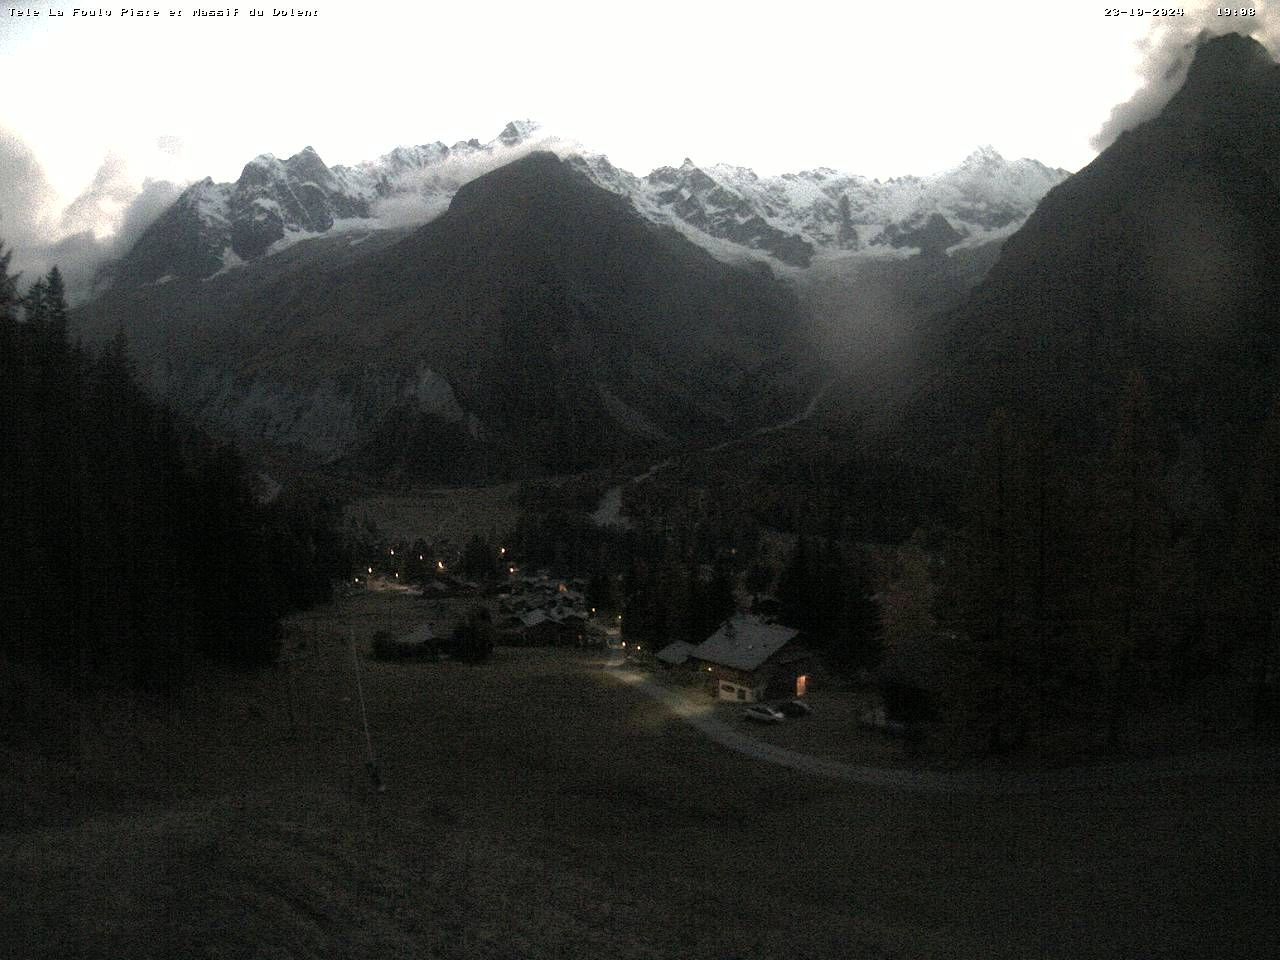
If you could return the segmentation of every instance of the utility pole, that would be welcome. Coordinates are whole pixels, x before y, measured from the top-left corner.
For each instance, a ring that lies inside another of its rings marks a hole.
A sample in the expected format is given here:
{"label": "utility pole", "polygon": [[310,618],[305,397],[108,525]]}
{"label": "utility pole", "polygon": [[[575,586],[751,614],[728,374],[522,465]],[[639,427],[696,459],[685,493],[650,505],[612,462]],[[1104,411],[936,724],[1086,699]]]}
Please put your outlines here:
{"label": "utility pole", "polygon": [[355,678],[361,717],[367,750],[367,756],[366,767],[372,783],[379,792],[385,792],[385,785],[382,781],[376,762],[367,717],[367,713],[360,672],[359,659],[354,640],[354,631],[350,631],[350,647],[352,652]]}

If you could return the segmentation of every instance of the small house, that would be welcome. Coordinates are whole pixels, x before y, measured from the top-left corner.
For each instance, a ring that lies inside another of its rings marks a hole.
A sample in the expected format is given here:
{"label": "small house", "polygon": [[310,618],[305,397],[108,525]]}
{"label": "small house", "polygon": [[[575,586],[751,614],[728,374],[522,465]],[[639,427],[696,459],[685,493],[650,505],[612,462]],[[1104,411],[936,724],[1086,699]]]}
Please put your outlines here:
{"label": "small house", "polygon": [[536,609],[527,612],[521,616],[523,642],[528,645],[554,645],[559,640],[561,628],[559,623],[547,616],[546,612],[540,609]]}
{"label": "small house", "polygon": [[806,695],[812,660],[809,652],[794,642],[798,633],[795,629],[771,623],[751,614],[737,614],[723,624],[706,640],[690,649],[688,656],[706,676],[710,693],[719,699],[753,702],[776,697],[797,697]]}

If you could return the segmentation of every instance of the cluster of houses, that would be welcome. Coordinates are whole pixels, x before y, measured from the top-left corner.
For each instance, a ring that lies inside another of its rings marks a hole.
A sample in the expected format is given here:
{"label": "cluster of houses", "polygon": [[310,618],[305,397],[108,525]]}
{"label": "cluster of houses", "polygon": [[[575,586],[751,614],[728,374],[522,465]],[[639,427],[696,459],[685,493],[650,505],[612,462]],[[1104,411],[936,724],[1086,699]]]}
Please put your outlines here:
{"label": "cluster of houses", "polygon": [[479,595],[483,589],[482,585],[475,581],[466,580],[448,573],[436,572],[422,584],[422,590],[423,596],[429,599],[442,599],[454,597]]}
{"label": "cluster of houses", "polygon": [[[806,696],[813,669],[813,655],[797,641],[798,630],[773,622],[770,611],[759,604],[752,613],[740,612],[729,618],[710,636],[699,643],[675,641],[658,650],[652,661],[673,679],[701,686],[718,699],[747,703]],[[580,578],[556,578],[544,570],[527,576],[510,564],[506,586],[496,597],[496,624],[499,644],[514,646],[604,646],[611,638],[620,643],[618,623],[600,624],[585,598],[586,582]],[[483,587],[446,570],[443,561],[431,558],[421,588],[425,600],[482,595]],[[421,634],[399,638],[399,642],[381,653],[390,658],[403,658],[410,650],[435,644],[428,625]],[[379,579],[370,568],[366,587],[372,590]]]}
{"label": "cluster of houses", "polygon": [[497,624],[500,642],[509,645],[556,645],[597,646],[605,644],[605,629],[593,621],[593,611],[588,606],[584,595],[585,581],[577,578],[563,580],[539,571],[537,575],[517,577],[510,582],[510,591],[499,594]]}
{"label": "cluster of houses", "polygon": [[739,613],[730,618],[705,640],[698,644],[676,641],[658,650],[655,660],[675,677],[703,685],[716,698],[750,703],[770,699],[802,697],[807,694],[813,663],[812,654],[796,642],[797,630],[770,622],[755,614]]}

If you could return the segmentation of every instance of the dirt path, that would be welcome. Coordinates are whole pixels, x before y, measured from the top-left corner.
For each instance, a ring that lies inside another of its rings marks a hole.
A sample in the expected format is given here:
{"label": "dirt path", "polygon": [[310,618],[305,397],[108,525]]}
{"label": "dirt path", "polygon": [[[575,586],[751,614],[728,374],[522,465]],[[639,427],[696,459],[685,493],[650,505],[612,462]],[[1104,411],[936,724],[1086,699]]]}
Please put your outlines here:
{"label": "dirt path", "polygon": [[819,758],[757,740],[717,718],[684,693],[656,683],[641,672],[612,663],[599,672],[664,704],[675,716],[694,727],[716,743],[753,758],[827,779],[913,792],[990,796],[1036,795],[1046,791],[1100,790],[1167,779],[1223,776],[1244,771],[1280,771],[1280,757],[1256,755],[1203,755],[1119,761],[1066,770],[1035,773],[988,771],[914,770],[863,765]]}
{"label": "dirt path", "polygon": [[[834,384],[834,380],[826,383],[813,395],[805,407],[798,413],[783,421],[757,428],[747,433],[689,453],[703,454],[716,453],[747,440],[793,427],[812,417],[823,397]],[[618,484],[606,490],[592,516],[593,521],[599,526],[627,527],[630,521],[621,513],[623,484]],[[646,481],[675,462],[675,458],[669,458],[652,465],[643,472],[630,478],[627,483],[635,484]]]}

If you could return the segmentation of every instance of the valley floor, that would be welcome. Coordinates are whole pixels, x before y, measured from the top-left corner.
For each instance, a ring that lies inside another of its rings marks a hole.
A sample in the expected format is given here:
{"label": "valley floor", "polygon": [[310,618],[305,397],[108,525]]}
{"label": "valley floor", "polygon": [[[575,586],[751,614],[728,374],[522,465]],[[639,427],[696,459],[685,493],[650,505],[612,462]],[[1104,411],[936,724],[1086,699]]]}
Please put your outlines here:
{"label": "valley floor", "polygon": [[286,674],[212,675],[171,714],[124,703],[92,725],[81,767],[0,751],[0,955],[8,957],[755,957],[1253,957],[1275,937],[1280,890],[1280,784],[1273,769],[1238,766],[1153,779],[1088,780],[1011,796],[919,791],[812,776],[723,748],[645,693],[603,677],[603,656],[564,650],[500,648],[490,664],[361,662],[371,734],[386,792],[370,789],[347,637],[410,625],[423,615],[421,599],[390,593],[353,595],[305,618],[299,630],[311,649]]}

